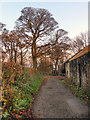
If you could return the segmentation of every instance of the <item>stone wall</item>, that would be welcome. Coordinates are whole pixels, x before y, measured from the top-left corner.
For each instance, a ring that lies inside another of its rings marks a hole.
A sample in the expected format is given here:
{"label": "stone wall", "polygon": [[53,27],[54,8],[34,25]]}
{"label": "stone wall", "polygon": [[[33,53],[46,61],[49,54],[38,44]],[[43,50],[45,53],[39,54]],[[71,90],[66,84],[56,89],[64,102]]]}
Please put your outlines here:
{"label": "stone wall", "polygon": [[89,66],[90,60],[90,52],[87,53],[75,59],[70,61],[68,60],[65,64],[65,73],[68,78],[73,78],[71,79],[81,87],[86,88],[86,89],[89,88],[90,83],[89,85],[90,81],[90,64]]}

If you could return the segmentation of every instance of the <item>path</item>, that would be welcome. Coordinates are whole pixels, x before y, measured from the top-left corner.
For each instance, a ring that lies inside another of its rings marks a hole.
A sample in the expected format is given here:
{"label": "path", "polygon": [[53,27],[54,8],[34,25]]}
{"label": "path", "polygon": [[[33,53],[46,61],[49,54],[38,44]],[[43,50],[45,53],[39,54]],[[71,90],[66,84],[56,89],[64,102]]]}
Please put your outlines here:
{"label": "path", "polygon": [[62,78],[53,77],[49,77],[45,85],[43,85],[35,100],[33,108],[33,113],[37,115],[37,116],[41,116],[41,118],[86,118],[88,115],[88,106],[78,98],[72,95],[71,91],[63,84],[65,83],[62,83],[60,79]]}

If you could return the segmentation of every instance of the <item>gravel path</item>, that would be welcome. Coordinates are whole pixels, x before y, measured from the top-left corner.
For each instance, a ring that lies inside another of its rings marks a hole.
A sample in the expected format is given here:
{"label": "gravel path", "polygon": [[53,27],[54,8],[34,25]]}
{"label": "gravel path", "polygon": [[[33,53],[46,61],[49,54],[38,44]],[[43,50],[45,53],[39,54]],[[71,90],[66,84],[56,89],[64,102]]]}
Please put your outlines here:
{"label": "gravel path", "polygon": [[43,85],[36,98],[33,106],[33,113],[39,117],[44,118],[87,118],[88,116],[88,107],[83,101],[79,100],[80,99],[72,95],[71,91],[64,85],[65,84],[61,82],[62,77],[58,78],[59,77],[49,77],[46,83],[44,84],[46,85]]}

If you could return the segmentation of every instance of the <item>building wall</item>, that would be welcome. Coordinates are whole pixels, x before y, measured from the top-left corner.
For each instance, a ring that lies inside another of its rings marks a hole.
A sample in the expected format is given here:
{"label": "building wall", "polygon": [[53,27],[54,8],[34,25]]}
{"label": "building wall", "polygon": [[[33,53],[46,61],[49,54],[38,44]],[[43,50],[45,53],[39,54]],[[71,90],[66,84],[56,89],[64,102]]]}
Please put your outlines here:
{"label": "building wall", "polygon": [[89,73],[90,69],[90,64],[89,66],[90,60],[90,52],[87,53],[77,58],[72,60],[65,63],[65,67],[66,75],[68,78],[72,78],[72,80],[80,86],[87,89],[88,87],[89,89],[88,85],[89,87],[90,77],[90,71]]}
{"label": "building wall", "polygon": [[67,75],[69,79],[70,75],[70,63],[69,62],[66,64],[65,65],[66,77]]}

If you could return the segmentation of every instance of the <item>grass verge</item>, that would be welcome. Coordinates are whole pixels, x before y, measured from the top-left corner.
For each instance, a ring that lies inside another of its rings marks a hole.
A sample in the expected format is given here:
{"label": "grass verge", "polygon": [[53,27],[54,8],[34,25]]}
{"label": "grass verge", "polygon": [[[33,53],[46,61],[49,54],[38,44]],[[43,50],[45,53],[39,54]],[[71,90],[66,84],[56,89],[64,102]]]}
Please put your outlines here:
{"label": "grass verge", "polygon": [[69,88],[70,88],[73,94],[74,95],[78,97],[82,100],[83,100],[88,104],[90,104],[90,100],[89,97],[90,99],[90,94],[87,90],[86,92],[86,89],[83,88],[78,86],[78,84],[76,84],[73,82],[71,81],[73,80],[71,80],[67,78],[67,79],[60,80]]}

